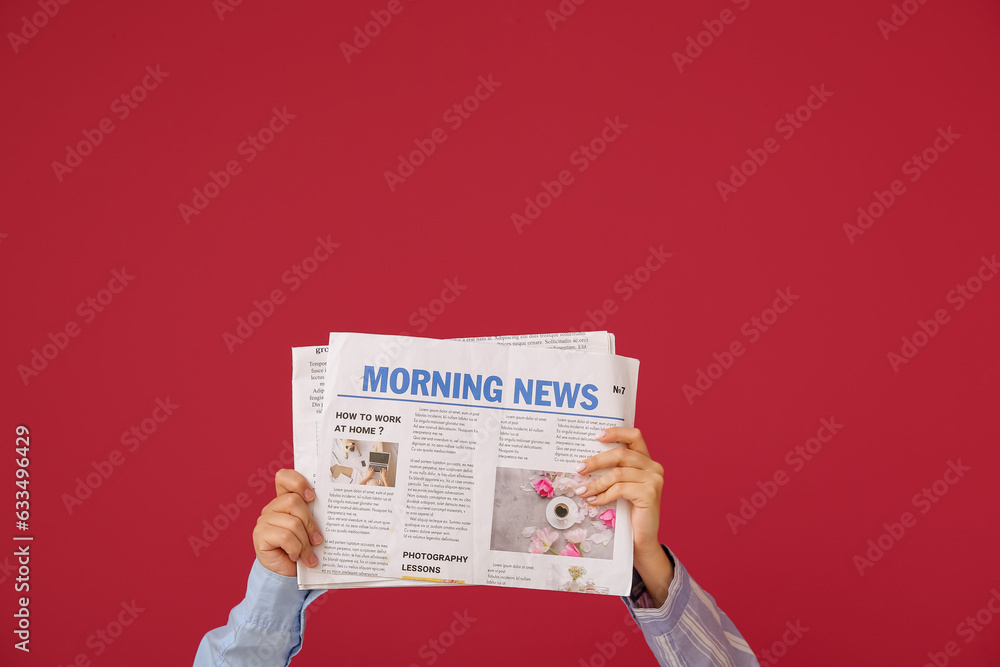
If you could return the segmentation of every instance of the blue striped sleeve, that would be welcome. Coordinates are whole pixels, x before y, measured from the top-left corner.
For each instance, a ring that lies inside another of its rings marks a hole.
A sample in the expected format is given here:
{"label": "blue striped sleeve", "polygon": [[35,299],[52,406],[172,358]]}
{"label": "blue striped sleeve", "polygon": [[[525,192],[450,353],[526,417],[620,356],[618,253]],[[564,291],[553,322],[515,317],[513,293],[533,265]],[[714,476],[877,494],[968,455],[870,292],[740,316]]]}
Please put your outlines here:
{"label": "blue striped sleeve", "polygon": [[701,588],[690,576],[680,561],[665,546],[664,549],[674,566],[674,576],[669,586],[667,599],[661,607],[655,608],[652,599],[638,574],[633,571],[633,590],[631,596],[622,598],[660,664],[665,667],[759,667],[758,661],[747,643],[727,615],[719,609],[713,597]]}

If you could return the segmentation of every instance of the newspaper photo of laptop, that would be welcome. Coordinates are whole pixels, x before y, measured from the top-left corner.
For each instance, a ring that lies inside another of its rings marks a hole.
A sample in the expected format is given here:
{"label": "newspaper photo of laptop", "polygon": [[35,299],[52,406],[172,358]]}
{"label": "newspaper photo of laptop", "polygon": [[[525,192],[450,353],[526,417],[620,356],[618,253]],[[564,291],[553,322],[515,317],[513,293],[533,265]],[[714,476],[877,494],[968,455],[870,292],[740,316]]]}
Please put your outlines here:
{"label": "newspaper photo of laptop", "polygon": [[331,477],[336,484],[350,484],[362,486],[377,486],[391,488],[395,486],[396,470],[394,454],[398,454],[398,443],[362,441],[354,439],[339,439],[333,448],[330,470]]}
{"label": "newspaper photo of laptop", "polygon": [[388,469],[391,454],[373,451],[369,453],[369,468],[377,472]]}

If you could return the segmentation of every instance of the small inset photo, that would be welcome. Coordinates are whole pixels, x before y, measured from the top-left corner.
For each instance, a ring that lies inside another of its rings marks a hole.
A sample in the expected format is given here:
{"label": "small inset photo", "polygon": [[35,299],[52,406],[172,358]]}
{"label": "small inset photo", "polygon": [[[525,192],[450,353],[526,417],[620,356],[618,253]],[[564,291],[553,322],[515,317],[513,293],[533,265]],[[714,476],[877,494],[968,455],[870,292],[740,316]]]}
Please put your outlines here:
{"label": "small inset photo", "polygon": [[331,460],[330,473],[334,483],[371,486],[394,487],[396,478],[396,468],[398,456],[398,443],[379,441],[365,441],[353,439],[336,439],[334,443]]}
{"label": "small inset photo", "polygon": [[593,476],[571,473],[510,468],[497,468],[493,515],[491,531],[491,550],[499,551],[592,558],[611,559],[613,554],[616,513],[614,503],[604,506],[591,505],[575,494],[575,489],[592,481]]}

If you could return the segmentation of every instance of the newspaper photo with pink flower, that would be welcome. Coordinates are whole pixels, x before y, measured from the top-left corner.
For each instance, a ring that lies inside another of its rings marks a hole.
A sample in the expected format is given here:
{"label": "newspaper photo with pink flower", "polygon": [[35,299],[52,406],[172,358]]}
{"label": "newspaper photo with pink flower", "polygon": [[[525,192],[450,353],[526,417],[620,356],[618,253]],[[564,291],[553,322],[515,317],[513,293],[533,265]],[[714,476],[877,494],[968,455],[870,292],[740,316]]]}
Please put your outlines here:
{"label": "newspaper photo with pink flower", "polygon": [[325,539],[317,549],[318,568],[298,567],[299,588],[326,588],[476,584],[621,595],[631,591],[632,539],[627,500],[594,507],[575,490],[603,471],[583,477],[574,472],[579,461],[614,446],[598,442],[594,436],[608,426],[633,426],[638,361],[614,354],[614,337],[606,331],[450,340],[333,332],[327,346],[293,349],[293,432],[296,469],[312,483],[318,496],[311,506]]}

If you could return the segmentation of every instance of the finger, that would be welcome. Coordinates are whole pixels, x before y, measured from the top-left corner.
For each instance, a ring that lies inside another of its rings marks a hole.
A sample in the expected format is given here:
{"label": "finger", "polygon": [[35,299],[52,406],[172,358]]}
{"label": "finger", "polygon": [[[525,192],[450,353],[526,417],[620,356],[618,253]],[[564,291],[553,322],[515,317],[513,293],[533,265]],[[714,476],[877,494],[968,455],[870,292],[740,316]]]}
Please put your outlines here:
{"label": "finger", "polygon": [[262,511],[262,515],[269,513],[284,513],[292,516],[300,522],[309,537],[309,542],[314,545],[321,544],[323,538],[311,510],[302,497],[295,493],[285,493],[272,500]]}
{"label": "finger", "polygon": [[647,455],[624,447],[615,447],[585,459],[577,468],[577,473],[584,474],[605,468],[620,467],[628,467],[662,473],[662,467]]}
{"label": "finger", "polygon": [[[598,495],[618,483],[640,483],[653,484],[655,489],[657,476],[653,472],[626,467],[616,467],[587,484],[579,487],[575,490],[577,495],[585,497],[588,502],[594,502],[591,498]],[[658,478],[662,485],[662,477]]]}
{"label": "finger", "polygon": [[641,433],[639,429],[628,427],[611,427],[600,433],[596,437],[599,441],[607,443],[615,442],[619,442],[625,445],[630,449],[645,455],[649,457],[649,452]]}
{"label": "finger", "polygon": [[[302,554],[303,545],[296,535],[291,531],[281,527],[264,522],[258,524],[258,528],[254,532],[254,540],[259,552],[272,552],[280,550],[285,553],[291,561],[297,562]],[[306,560],[307,564],[315,561]]]}
{"label": "finger", "polygon": [[280,496],[287,493],[295,493],[299,495],[307,502],[311,501],[315,498],[315,494],[309,483],[301,473],[292,469],[280,469],[275,476],[276,496]]}
{"label": "finger", "polygon": [[314,555],[304,526],[300,520],[289,514],[278,512],[270,512],[261,516],[260,520],[269,526],[280,528],[294,537],[297,543],[294,554],[286,549],[291,559],[295,561],[301,558],[307,563],[311,563]]}
{"label": "finger", "polygon": [[599,506],[610,504],[618,499],[623,498],[632,502],[634,506],[642,508],[658,507],[657,490],[655,486],[646,482],[632,481],[622,481],[614,484],[601,493],[588,497],[587,501],[592,505]]}

